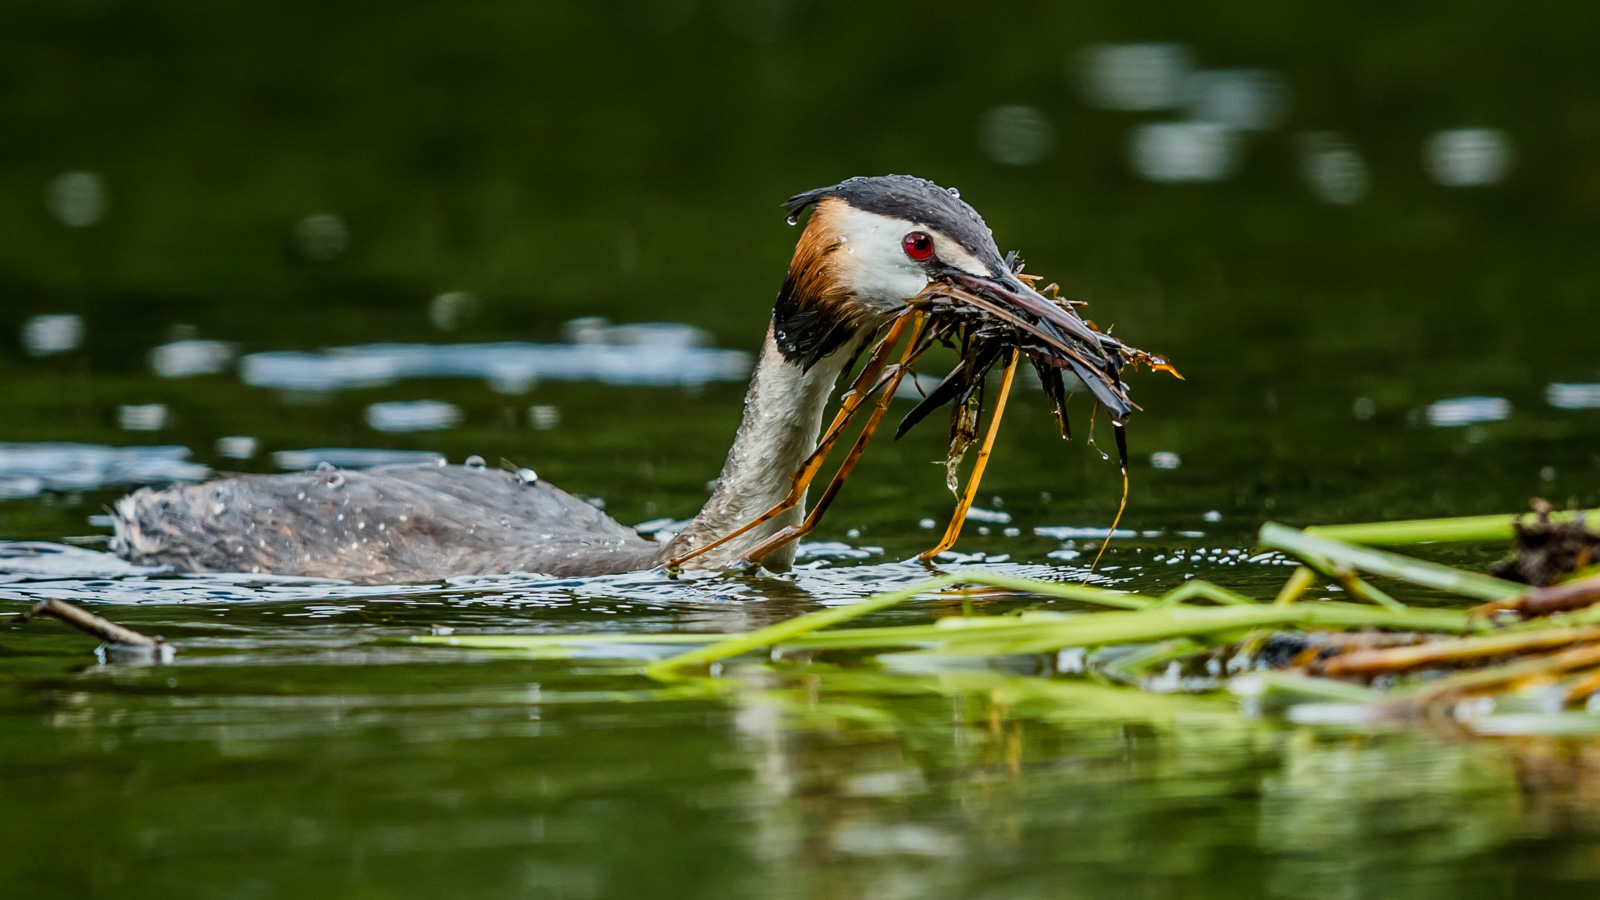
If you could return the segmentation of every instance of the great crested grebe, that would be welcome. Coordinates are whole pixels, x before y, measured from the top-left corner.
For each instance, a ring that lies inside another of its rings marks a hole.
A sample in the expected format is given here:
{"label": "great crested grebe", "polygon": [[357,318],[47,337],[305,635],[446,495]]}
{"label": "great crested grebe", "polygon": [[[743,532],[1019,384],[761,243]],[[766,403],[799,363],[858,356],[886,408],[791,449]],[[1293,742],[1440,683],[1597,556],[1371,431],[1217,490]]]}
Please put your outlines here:
{"label": "great crested grebe", "polygon": [[794,560],[795,543],[773,546],[772,536],[802,523],[805,496],[754,528],[744,528],[791,497],[795,474],[817,446],[823,415],[839,377],[873,337],[934,280],[955,280],[1013,297],[1043,298],[1017,277],[980,215],[954,191],[911,176],[860,177],[794,196],[785,204],[792,223],[811,208],[774,308],[745,400],[743,417],[713,493],[703,508],[674,538],[664,544],[645,540],[594,507],[535,477],[477,466],[386,466],[362,470],[235,476],[197,485],[140,490],[115,504],[113,550],[131,562],[194,572],[250,572],[332,577],[367,582],[429,581],[457,575],[531,572],[562,576],[600,575],[648,569],[679,559],[688,568],[723,568],[766,546],[758,558],[769,570],[784,571]]}

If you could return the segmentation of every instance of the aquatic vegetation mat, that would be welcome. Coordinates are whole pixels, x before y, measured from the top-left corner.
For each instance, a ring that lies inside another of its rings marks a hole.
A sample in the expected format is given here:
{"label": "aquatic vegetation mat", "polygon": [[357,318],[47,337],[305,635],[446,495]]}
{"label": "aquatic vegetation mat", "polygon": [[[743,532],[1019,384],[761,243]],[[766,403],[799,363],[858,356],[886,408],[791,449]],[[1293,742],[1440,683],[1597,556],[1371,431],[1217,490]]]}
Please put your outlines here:
{"label": "aquatic vegetation mat", "polygon": [[[1523,729],[1600,733],[1600,716],[1564,712],[1600,693],[1600,578],[1586,567],[1551,573],[1550,584],[1538,587],[1397,553],[1384,547],[1509,541],[1535,528],[1587,529],[1585,514],[1543,511],[1533,518],[1509,515],[1296,529],[1272,522],[1261,527],[1259,545],[1300,561],[1274,597],[1259,599],[1198,578],[1158,596],[1072,583],[1047,582],[976,571],[947,574],[851,604],[812,612],[745,634],[458,635],[418,637],[419,642],[537,655],[656,656],[641,672],[666,684],[716,677],[729,666],[758,665],[790,673],[835,666],[895,673],[1000,669],[1056,681],[1072,677],[1146,692],[1203,694],[1231,690],[1253,706],[1301,720],[1358,725],[1440,719],[1504,732],[1513,713]],[[911,600],[931,596],[965,604],[963,612],[925,624],[840,627]],[[1003,615],[976,614],[968,603],[976,586],[1032,599],[1069,602],[1073,610],[1031,608]],[[1407,585],[1428,604],[1397,601],[1376,579]],[[1308,596],[1320,588],[1343,593],[1349,601]]]}

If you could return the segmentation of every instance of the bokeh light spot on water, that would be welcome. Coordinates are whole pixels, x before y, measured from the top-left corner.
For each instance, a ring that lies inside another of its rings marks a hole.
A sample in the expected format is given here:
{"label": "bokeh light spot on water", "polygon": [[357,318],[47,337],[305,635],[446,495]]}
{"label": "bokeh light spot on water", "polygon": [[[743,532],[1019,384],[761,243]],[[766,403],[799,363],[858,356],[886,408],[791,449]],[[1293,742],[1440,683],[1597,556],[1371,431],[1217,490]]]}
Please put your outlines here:
{"label": "bokeh light spot on water", "polygon": [[1426,410],[1426,421],[1434,427],[1457,427],[1478,423],[1504,420],[1510,416],[1513,408],[1508,399],[1489,396],[1468,396],[1441,400],[1429,405]]}
{"label": "bokeh light spot on water", "polygon": [[702,328],[684,323],[668,322],[610,323],[606,318],[598,316],[586,316],[570,320],[563,325],[562,338],[571,344],[586,345],[631,346],[681,349],[711,346],[711,335]]}
{"label": "bokeh light spot on water", "polygon": [[1149,459],[1151,466],[1157,469],[1170,470],[1179,468],[1181,464],[1181,458],[1177,453],[1169,451],[1157,451],[1152,453]]}
{"label": "bokeh light spot on water", "polygon": [[47,205],[52,215],[63,225],[74,228],[83,228],[99,222],[107,210],[107,191],[103,177],[93,172],[81,171],[72,171],[60,174],[50,182],[47,192]]}
{"label": "bokeh light spot on water", "polygon": [[560,421],[560,412],[558,407],[544,404],[530,406],[528,410],[528,420],[531,427],[536,430],[551,430],[558,426]]}
{"label": "bokeh light spot on water", "polygon": [[1360,421],[1367,421],[1373,418],[1376,413],[1376,404],[1374,400],[1369,397],[1363,396],[1357,398],[1352,405],[1352,413],[1355,418]]}
{"label": "bokeh light spot on water", "polygon": [[328,447],[277,451],[272,454],[273,465],[284,471],[303,471],[312,470],[324,465],[340,468],[366,468],[384,465],[415,465],[444,464],[445,455],[431,451],[401,450],[374,448],[354,448]]}
{"label": "bokeh light spot on water", "polygon": [[1118,539],[1139,537],[1139,531],[1121,528],[1114,530],[1105,527],[1089,526],[1036,526],[1032,532],[1037,536],[1061,540],[1119,538]]}
{"label": "bokeh light spot on water", "polygon": [[696,386],[711,382],[744,380],[751,367],[750,355],[743,351],[705,347],[708,337],[700,328],[672,323],[605,324],[602,319],[583,319],[568,324],[569,344],[539,344],[509,341],[486,344],[373,344],[329,349],[315,353],[280,351],[251,354],[240,360],[240,376],[249,385],[286,390],[325,391],[386,385],[404,377],[478,377],[500,393],[521,394],[540,381],[594,381],[619,385]]}
{"label": "bokeh light spot on water", "polygon": [[1352,205],[1363,199],[1370,189],[1370,174],[1364,159],[1347,139],[1335,132],[1320,131],[1307,133],[1301,136],[1301,164],[1303,177],[1319,198],[1328,203],[1338,205]]}
{"label": "bokeh light spot on water", "polygon": [[253,436],[232,435],[218,438],[215,443],[215,449],[218,455],[230,459],[247,460],[253,458],[257,452],[258,442]]}
{"label": "bokeh light spot on water", "polygon": [[1450,187],[1486,186],[1501,182],[1510,171],[1513,161],[1513,151],[1510,139],[1502,130],[1490,128],[1461,128],[1441,131],[1432,135],[1426,143],[1424,161],[1430,177],[1439,184]]}
{"label": "bokeh light spot on water", "polygon": [[347,225],[341,217],[330,213],[313,213],[302,218],[295,224],[292,236],[296,247],[305,259],[315,262],[328,262],[342,255],[348,247],[349,235]]}
{"label": "bokeh light spot on water", "polygon": [[149,352],[149,366],[154,373],[163,378],[178,378],[219,373],[228,369],[232,363],[235,351],[233,345],[224,341],[191,339],[175,341],[155,347]]}
{"label": "bokeh light spot on water", "polygon": [[40,357],[71,351],[81,346],[85,333],[84,322],[80,316],[73,314],[42,314],[26,319],[21,330],[21,342],[26,353],[31,356]]}
{"label": "bokeh light spot on water", "polygon": [[1012,521],[1012,516],[1007,512],[1000,510],[990,510],[975,506],[969,508],[965,517],[965,521],[1007,524]]}
{"label": "bokeh light spot on water", "polygon": [[437,328],[444,331],[452,331],[468,323],[475,318],[479,307],[479,300],[476,294],[468,291],[449,291],[435,296],[430,302],[428,310],[429,321]]}
{"label": "bokeh light spot on water", "polygon": [[1600,408],[1600,383],[1551,383],[1546,390],[1546,398],[1549,405],[1558,408],[1571,410]]}
{"label": "bokeh light spot on water", "polygon": [[1054,129],[1048,118],[1039,110],[1029,106],[1010,105],[992,108],[983,115],[980,125],[980,133],[983,147],[992,159],[1002,164],[1016,166],[1026,166],[1039,163],[1049,154],[1054,142]]}
{"label": "bokeh light spot on water", "polygon": [[1240,155],[1240,142],[1235,132],[1225,126],[1204,122],[1148,123],[1134,130],[1130,143],[1130,155],[1134,169],[1140,176],[1152,181],[1165,183],[1188,182],[1214,182],[1227,178],[1236,170]]}
{"label": "bokeh light spot on water", "polygon": [[390,401],[374,403],[367,406],[364,416],[368,425],[375,430],[394,433],[449,429],[460,423],[463,414],[459,408],[447,402],[435,400],[419,400],[415,401]]}
{"label": "bokeh light spot on water", "polygon": [[1098,108],[1131,111],[1145,111],[1178,108],[1184,100],[1184,86],[1191,67],[1189,51],[1183,45],[1175,43],[1095,44],[1082,50],[1077,58],[1077,72],[1086,101]]}
{"label": "bokeh light spot on water", "polygon": [[37,482],[36,491],[85,491],[110,486],[205,480],[212,472],[207,466],[190,461],[190,449],[180,446],[146,446],[114,447],[88,444],[43,442],[39,443],[0,443],[0,478],[8,481],[14,489],[24,482]]}
{"label": "bokeh light spot on water", "polygon": [[127,404],[119,406],[117,412],[117,419],[120,429],[131,431],[158,431],[168,426],[169,412],[167,405],[160,403],[150,403],[148,404]]}
{"label": "bokeh light spot on water", "polygon": [[1184,106],[1190,119],[1196,122],[1206,122],[1241,131],[1263,131],[1273,129],[1287,113],[1290,91],[1280,76],[1268,70],[1256,69],[1221,69],[1192,72],[1184,81]]}

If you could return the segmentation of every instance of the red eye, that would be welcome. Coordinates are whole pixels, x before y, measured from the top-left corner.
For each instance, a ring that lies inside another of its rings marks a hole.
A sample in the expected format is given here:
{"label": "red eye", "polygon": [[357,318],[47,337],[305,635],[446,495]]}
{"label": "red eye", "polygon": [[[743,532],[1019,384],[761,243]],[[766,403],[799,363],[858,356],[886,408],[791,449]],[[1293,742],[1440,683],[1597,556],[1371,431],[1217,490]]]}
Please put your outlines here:
{"label": "red eye", "polygon": [[907,256],[916,261],[925,261],[933,256],[933,239],[927,233],[916,231],[906,234],[903,240],[903,246]]}

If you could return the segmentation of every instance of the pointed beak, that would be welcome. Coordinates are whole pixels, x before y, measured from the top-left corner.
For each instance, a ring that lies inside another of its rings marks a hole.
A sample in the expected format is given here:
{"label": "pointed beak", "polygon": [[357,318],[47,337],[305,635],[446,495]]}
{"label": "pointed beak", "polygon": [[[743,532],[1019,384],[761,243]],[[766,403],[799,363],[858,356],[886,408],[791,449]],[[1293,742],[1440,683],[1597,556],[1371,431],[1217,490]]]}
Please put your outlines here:
{"label": "pointed beak", "polygon": [[1091,329],[1076,313],[1043,295],[1012,273],[1005,272],[997,276],[978,276],[959,271],[952,276],[952,281],[974,293],[985,295],[1036,321],[1047,334],[1064,339],[1069,336],[1092,346],[1099,346],[1102,339],[1109,337]]}

